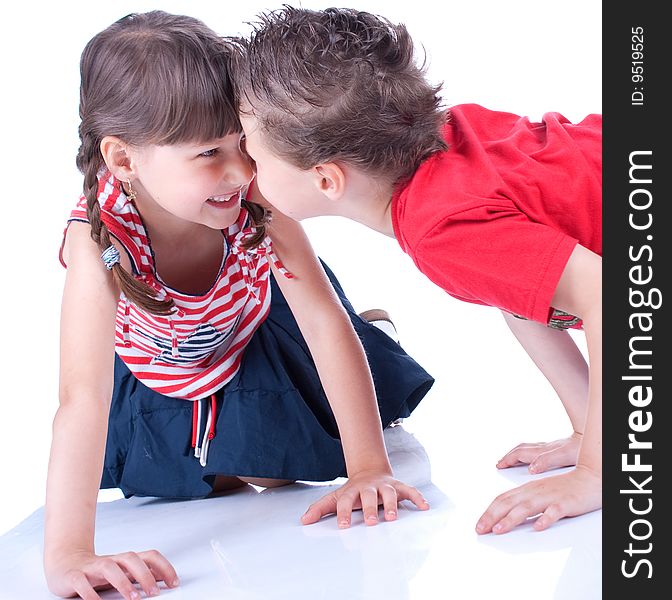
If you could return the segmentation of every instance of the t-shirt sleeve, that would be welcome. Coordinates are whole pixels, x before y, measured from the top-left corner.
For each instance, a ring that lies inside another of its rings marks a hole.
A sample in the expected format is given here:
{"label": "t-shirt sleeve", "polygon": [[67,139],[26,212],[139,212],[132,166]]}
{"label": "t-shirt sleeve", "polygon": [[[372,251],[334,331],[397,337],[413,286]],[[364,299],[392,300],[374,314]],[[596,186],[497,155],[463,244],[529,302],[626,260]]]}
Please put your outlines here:
{"label": "t-shirt sleeve", "polygon": [[561,275],[576,244],[577,240],[549,226],[533,222],[511,204],[496,204],[477,207],[452,215],[433,226],[418,243],[415,254],[415,261],[419,269],[451,295],[462,300],[492,306],[547,325],[552,313],[551,301]]}

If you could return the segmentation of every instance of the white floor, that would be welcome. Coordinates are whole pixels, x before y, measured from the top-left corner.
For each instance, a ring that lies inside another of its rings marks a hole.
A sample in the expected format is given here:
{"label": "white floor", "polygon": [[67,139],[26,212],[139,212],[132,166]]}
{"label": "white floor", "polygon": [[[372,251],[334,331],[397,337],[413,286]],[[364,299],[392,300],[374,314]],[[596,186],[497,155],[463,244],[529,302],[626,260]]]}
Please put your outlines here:
{"label": "white floor", "polygon": [[[99,504],[97,522],[97,551],[101,553],[157,548],[172,561],[181,579],[181,588],[162,591],[162,596],[178,599],[290,600],[417,600],[428,598],[539,600],[595,600],[601,597],[601,511],[560,522],[545,532],[536,532],[527,524],[504,536],[477,536],[472,527],[494,495],[529,479],[524,468],[498,473],[492,460],[500,457],[502,435],[486,424],[482,435],[475,439],[460,422],[462,411],[441,404],[440,387],[425,400],[426,406],[400,426],[386,431],[386,442],[397,477],[420,488],[432,507],[425,513],[405,504],[397,521],[366,527],[358,513],[350,530],[338,530],[333,517],[311,526],[301,526],[297,520],[310,503],[325,493],[325,486],[299,484],[263,492],[251,486],[217,498],[183,502],[150,499],[120,499]],[[45,587],[41,567],[43,509],[39,509],[0,539],[0,599],[5,600],[54,598]],[[104,599],[122,598],[116,592],[103,592]]]}

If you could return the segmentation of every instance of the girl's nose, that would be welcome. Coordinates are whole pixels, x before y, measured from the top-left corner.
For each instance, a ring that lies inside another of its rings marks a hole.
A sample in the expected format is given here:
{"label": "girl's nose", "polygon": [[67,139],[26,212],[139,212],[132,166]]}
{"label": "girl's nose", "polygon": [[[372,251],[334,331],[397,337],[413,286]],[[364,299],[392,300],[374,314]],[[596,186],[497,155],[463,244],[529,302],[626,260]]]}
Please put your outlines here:
{"label": "girl's nose", "polygon": [[224,175],[224,178],[227,183],[234,185],[244,185],[250,182],[254,175],[254,170],[252,162],[248,155],[239,151],[233,155],[226,163]]}

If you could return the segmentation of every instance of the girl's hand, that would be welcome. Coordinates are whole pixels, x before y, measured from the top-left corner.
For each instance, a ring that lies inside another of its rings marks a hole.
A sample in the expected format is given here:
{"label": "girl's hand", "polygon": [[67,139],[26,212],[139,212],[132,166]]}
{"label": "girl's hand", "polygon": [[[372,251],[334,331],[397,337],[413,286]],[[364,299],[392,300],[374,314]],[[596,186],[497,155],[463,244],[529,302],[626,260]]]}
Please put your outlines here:
{"label": "girl's hand", "polygon": [[552,469],[576,465],[583,435],[575,431],[570,437],[547,443],[526,443],[520,444],[506,454],[496,465],[499,470],[528,463],[530,473],[542,473]]}
{"label": "girl's hand", "polygon": [[573,471],[537,480],[506,492],[495,499],[478,521],[475,529],[478,534],[492,533],[499,534],[506,533],[529,518],[539,515],[533,526],[535,530],[540,531],[546,529],[561,518],[581,515],[602,508],[602,476],[579,464]]}
{"label": "girl's hand", "polygon": [[155,550],[136,553],[128,552],[114,555],[100,556],[90,552],[78,552],[60,556],[56,563],[45,569],[48,586],[51,592],[62,597],[78,596],[85,600],[101,600],[96,590],[116,589],[127,600],[140,600],[140,590],[133,584],[138,583],[147,597],[159,595],[158,581],[164,581],[169,588],[180,585],[175,570],[165,557]]}
{"label": "girl's hand", "polygon": [[386,521],[397,519],[397,503],[403,500],[410,500],[421,510],[429,510],[429,505],[420,492],[415,488],[398,481],[388,474],[377,471],[362,471],[350,478],[348,482],[338,489],[326,495],[311,505],[301,519],[302,524],[306,525],[317,522],[324,516],[336,513],[339,528],[349,528],[351,519],[351,514],[354,509],[362,509],[366,525],[375,525],[378,521],[378,505],[383,505]]}

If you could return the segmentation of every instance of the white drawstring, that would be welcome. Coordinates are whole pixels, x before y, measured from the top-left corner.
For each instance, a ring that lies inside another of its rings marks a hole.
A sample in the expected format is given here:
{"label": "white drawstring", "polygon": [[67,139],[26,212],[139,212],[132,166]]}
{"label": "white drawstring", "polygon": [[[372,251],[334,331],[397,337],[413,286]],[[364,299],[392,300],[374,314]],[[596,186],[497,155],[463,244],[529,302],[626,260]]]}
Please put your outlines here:
{"label": "white drawstring", "polygon": [[[194,457],[199,459],[201,466],[205,467],[207,463],[207,459],[210,443],[215,435],[216,407],[216,399],[213,393],[209,398],[193,401],[192,409],[193,413],[192,447],[194,448]],[[207,413],[203,406],[204,401],[207,405]],[[205,418],[205,428],[201,427]]]}
{"label": "white drawstring", "polygon": [[196,420],[197,424],[196,437],[194,451],[194,455],[196,458],[200,458],[201,452],[201,401],[197,400],[194,407],[197,412]]}
{"label": "white drawstring", "polygon": [[204,438],[200,456],[200,463],[202,467],[205,467],[207,463],[207,458],[210,442],[210,436],[207,434],[209,433],[212,421],[212,411],[210,402],[208,402],[208,408],[206,424],[205,430],[206,434]]}

